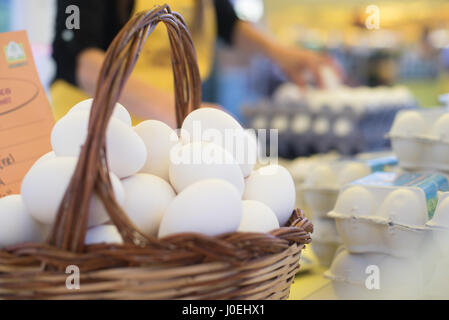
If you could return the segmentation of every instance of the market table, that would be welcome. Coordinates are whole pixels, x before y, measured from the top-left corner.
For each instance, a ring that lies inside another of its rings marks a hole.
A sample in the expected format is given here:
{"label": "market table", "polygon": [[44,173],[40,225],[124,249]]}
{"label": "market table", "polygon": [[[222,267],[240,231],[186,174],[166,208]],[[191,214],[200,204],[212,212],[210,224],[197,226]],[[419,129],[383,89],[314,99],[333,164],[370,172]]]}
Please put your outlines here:
{"label": "market table", "polygon": [[303,263],[300,270],[301,270],[296,277],[294,283],[291,288],[289,300],[330,300],[337,299],[334,292],[330,281],[324,278],[323,274],[328,268],[319,265],[309,246],[303,251],[304,257],[308,262],[307,265]]}

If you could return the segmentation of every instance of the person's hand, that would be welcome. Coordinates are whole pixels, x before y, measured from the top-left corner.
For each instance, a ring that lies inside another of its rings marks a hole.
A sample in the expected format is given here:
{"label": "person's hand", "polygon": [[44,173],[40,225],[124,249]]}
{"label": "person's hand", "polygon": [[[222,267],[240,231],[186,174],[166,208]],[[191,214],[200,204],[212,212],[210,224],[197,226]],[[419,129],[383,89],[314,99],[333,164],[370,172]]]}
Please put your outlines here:
{"label": "person's hand", "polygon": [[296,83],[299,86],[304,87],[307,83],[305,76],[308,72],[313,78],[315,84],[321,88],[325,87],[325,84],[321,70],[322,66],[327,66],[334,71],[336,77],[342,80],[343,77],[340,69],[332,58],[309,50],[284,47],[277,47],[274,51],[273,57],[275,61],[286,74],[292,82]]}

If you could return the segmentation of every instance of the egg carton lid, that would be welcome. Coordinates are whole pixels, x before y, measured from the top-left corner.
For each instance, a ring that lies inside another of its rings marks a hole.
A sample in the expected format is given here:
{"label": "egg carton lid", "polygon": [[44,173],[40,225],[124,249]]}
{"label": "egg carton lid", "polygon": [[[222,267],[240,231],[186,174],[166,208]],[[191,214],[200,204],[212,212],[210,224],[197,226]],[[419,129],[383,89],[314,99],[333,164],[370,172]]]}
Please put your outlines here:
{"label": "egg carton lid", "polygon": [[436,142],[444,144],[449,144],[449,138],[440,138],[426,134],[409,136],[405,135],[391,133],[387,133],[385,136],[386,139],[410,140],[412,140],[418,142],[430,144]]}
{"label": "egg carton lid", "polygon": [[377,225],[382,225],[387,226],[392,229],[400,229],[404,231],[415,231],[415,232],[427,230],[429,229],[425,226],[427,225],[419,226],[415,226],[393,221],[390,219],[373,215],[371,216],[359,216],[351,215],[340,213],[334,211],[330,211],[327,216],[334,219],[345,220],[353,220],[354,223],[363,222],[370,224]]}
{"label": "egg carton lid", "polygon": [[318,154],[313,156],[307,157],[299,157],[295,159],[290,161],[287,168],[291,174],[295,181],[302,183],[304,181],[305,177],[312,167],[319,164],[328,163],[335,160],[340,158],[340,155],[334,152],[332,152],[325,154]]}
{"label": "egg carton lid", "polygon": [[[399,111],[396,115],[391,128],[389,132],[384,136],[387,138],[410,139],[414,138],[424,142],[441,141],[441,138],[431,134],[431,129],[434,123],[442,116],[448,113],[449,109],[441,107],[436,108],[416,109],[408,109]],[[423,128],[424,132],[416,134],[414,133],[409,134],[405,134],[400,132],[395,132],[398,130],[396,127],[401,119],[408,114],[410,115],[418,113],[423,119],[427,127]]]}
{"label": "egg carton lid", "polygon": [[[326,163],[319,163],[310,168],[309,175],[305,177],[304,182],[302,185],[302,190],[307,191],[309,190],[325,192],[339,192],[342,186],[353,181],[357,180],[374,172],[382,172],[398,164],[398,160],[396,156],[390,154],[388,155],[366,157],[362,159],[356,158],[342,158]],[[318,178],[311,176],[317,173],[313,171],[319,169],[322,171],[318,173],[321,175],[320,180],[336,180],[328,185],[321,185],[314,183]]]}
{"label": "egg carton lid", "polygon": [[[422,223],[406,221],[409,216],[408,211],[396,216],[394,220],[387,211],[387,216],[378,214],[379,206],[374,214],[339,212],[337,208],[339,203],[338,198],[336,205],[333,210],[328,213],[328,217],[336,219],[351,219],[355,221],[362,221],[370,223],[387,225],[392,228],[404,228],[408,230],[420,230],[427,229],[426,222],[433,219],[436,209],[439,195],[443,192],[449,191],[449,185],[446,176],[438,174],[426,173],[427,174],[417,173],[377,172],[356,181],[344,187],[339,194],[339,200],[343,196],[348,189],[355,188],[351,195],[353,200],[349,198],[344,202],[353,201],[356,199],[364,201],[374,201],[373,204],[379,201],[383,201],[391,194],[400,190],[409,190],[414,193],[407,196],[415,196],[421,198],[418,202],[421,207],[416,210],[423,213],[428,217],[418,218],[414,221],[426,219]],[[369,196],[369,200],[362,200],[361,195]],[[438,217],[441,210],[440,208],[437,215]],[[449,216],[447,224],[449,227]]]}
{"label": "egg carton lid", "polygon": [[303,184],[299,186],[300,191],[305,192],[311,191],[324,194],[333,194],[331,195],[337,194],[340,190],[341,187],[339,186],[335,186],[331,185],[327,186],[318,186],[308,185],[304,182]]}

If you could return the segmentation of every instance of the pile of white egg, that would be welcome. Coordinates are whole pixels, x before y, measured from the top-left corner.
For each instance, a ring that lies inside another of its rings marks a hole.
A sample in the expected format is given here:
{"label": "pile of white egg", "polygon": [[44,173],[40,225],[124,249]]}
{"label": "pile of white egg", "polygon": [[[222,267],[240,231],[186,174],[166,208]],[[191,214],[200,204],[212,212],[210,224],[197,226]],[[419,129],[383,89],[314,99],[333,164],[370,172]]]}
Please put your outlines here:
{"label": "pile of white egg", "polygon": [[[186,117],[179,133],[160,121],[147,120],[132,128],[130,115],[124,107],[117,103],[106,133],[107,158],[113,190],[117,201],[139,230],[150,236],[162,237],[178,233],[195,232],[213,236],[230,232],[269,232],[285,224],[293,211],[295,203],[295,189],[293,179],[286,169],[277,165],[270,165],[254,170],[258,149],[257,138],[248,132],[232,117],[223,111],[211,108],[203,108],[194,111]],[[24,177],[21,188],[21,195],[10,196],[0,199],[0,248],[29,241],[42,241],[56,218],[58,209],[76,166],[81,148],[87,136],[87,130],[92,98],[76,105],[61,119],[55,124],[51,136],[52,151],[39,159]],[[109,217],[102,203],[97,196],[93,195],[90,204],[86,243],[122,243],[121,238],[115,226],[110,223]]]}

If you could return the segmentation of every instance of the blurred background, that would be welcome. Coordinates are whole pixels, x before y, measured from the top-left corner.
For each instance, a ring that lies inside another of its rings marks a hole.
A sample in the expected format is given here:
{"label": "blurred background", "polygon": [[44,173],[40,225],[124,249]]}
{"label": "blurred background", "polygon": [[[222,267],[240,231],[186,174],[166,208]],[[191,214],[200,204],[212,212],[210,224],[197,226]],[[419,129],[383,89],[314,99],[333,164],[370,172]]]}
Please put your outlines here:
{"label": "blurred background", "polygon": [[[437,194],[445,192],[444,201],[448,204],[449,140],[448,122],[449,94],[449,1],[435,0],[231,0],[239,17],[253,22],[285,44],[307,48],[330,55],[335,59],[345,75],[344,82],[340,81],[325,68],[321,70],[327,88],[300,88],[288,82],[280,69],[262,55],[250,55],[247,47],[231,48],[222,42],[217,42],[213,71],[203,88],[203,100],[221,105],[249,128],[277,130],[277,150],[280,162],[290,170],[296,186],[296,207],[304,209],[315,226],[312,247],[303,257],[301,270],[310,274],[296,282],[292,291],[292,299],[336,297],[334,293],[317,294],[333,280],[338,286],[339,272],[347,277],[347,269],[358,274],[348,276],[350,285],[361,279],[360,288],[365,293],[365,264],[374,264],[393,272],[390,278],[405,281],[405,288],[394,281],[388,284],[400,289],[399,297],[414,298],[424,295],[420,286],[411,296],[408,284],[416,285],[420,274],[409,267],[423,262],[427,281],[431,284],[426,295],[448,298],[449,294],[447,271],[449,266],[449,218],[445,218],[444,235],[435,243],[429,241],[424,249],[410,245],[407,234],[384,233],[377,239],[366,239],[366,234],[357,230],[364,220],[351,219],[354,228],[347,232],[356,235],[354,242],[380,243],[389,234],[405,246],[393,249],[386,245],[353,254],[339,249],[346,234],[337,229],[334,217],[327,215],[333,210],[340,192],[346,185],[364,177],[384,173],[386,177],[398,177],[404,173],[407,180],[392,185],[391,181],[375,181],[375,185],[388,190],[420,188],[426,193],[426,203],[437,203]],[[0,32],[27,29],[39,74],[44,87],[48,90],[55,73],[55,65],[51,58],[51,47],[56,0],[0,0]],[[391,203],[394,218],[399,209],[407,218],[412,210],[408,197]],[[357,208],[364,198],[353,196],[348,202],[347,208]],[[404,259],[410,248],[417,250],[417,262]],[[413,185],[408,182],[427,179],[425,184]],[[323,272],[333,263],[327,278],[323,279]],[[358,183],[371,189],[369,179]],[[402,276],[403,270],[412,271],[412,277]],[[432,218],[425,209],[423,222]],[[350,287],[343,286],[342,293],[352,292]],[[380,216],[378,212],[370,214],[375,221]],[[448,216],[447,204],[440,211]],[[436,194],[428,199],[428,188]],[[360,292],[356,290],[355,297],[360,298]]]}
{"label": "blurred background", "polygon": [[[430,107],[437,105],[439,95],[449,91],[449,2],[436,0],[393,0],[383,1],[341,0],[337,2],[328,0],[234,0],[233,4],[240,17],[258,24],[286,44],[305,47],[330,54],[338,61],[346,76],[344,89],[360,89],[355,91],[345,91],[346,99],[342,104],[349,108],[353,104],[364,104],[363,97],[355,101],[348,101],[348,96],[366,95],[377,104],[382,104],[382,94],[391,95],[387,90],[367,90],[367,88],[397,88],[395,92],[403,97],[401,102],[390,101],[386,104],[400,105],[398,109],[417,106]],[[291,88],[280,89],[285,81],[283,74],[270,62],[262,56],[249,58],[244,48],[231,49],[223,44],[217,42],[214,71],[204,86],[204,100],[219,103],[249,127],[256,127],[262,125],[280,130],[280,154],[291,158],[301,155],[336,149],[343,153],[352,153],[385,147],[381,144],[374,146],[359,142],[359,146],[343,150],[329,142],[325,147],[295,148],[292,136],[314,126],[302,118],[296,123],[285,122],[277,116],[274,123],[269,123],[273,118],[273,108],[284,109],[285,95],[298,105],[320,105],[333,108],[321,100],[334,101],[340,99],[322,92],[311,97],[309,93],[297,92]],[[53,77],[55,68],[50,57],[55,5],[56,0],[0,0],[0,31],[27,29],[42,82],[47,89]],[[379,12],[379,27],[371,29],[367,27],[370,17],[369,5],[375,5]],[[371,120],[360,116],[357,121],[364,123]],[[378,136],[385,133],[380,129],[370,128],[371,132],[378,130]],[[321,110],[312,108],[316,119]],[[319,121],[318,126],[324,130],[328,126]],[[277,91],[279,100],[273,99]],[[281,135],[285,130],[290,134]],[[337,108],[339,113],[345,108]]]}

